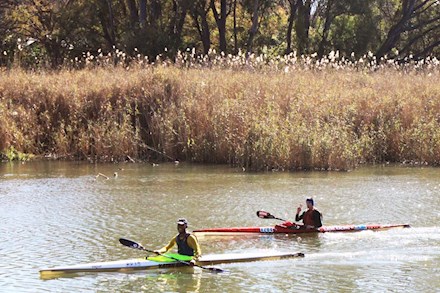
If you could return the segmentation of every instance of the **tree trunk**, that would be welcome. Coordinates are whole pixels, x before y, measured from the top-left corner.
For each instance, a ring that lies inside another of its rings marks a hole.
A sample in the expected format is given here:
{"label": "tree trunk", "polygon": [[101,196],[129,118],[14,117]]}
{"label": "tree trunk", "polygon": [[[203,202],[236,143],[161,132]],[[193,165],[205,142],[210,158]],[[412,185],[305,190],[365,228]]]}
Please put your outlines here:
{"label": "tree trunk", "polygon": [[237,28],[236,10],[237,6],[237,0],[234,0],[233,5],[233,28],[234,46],[234,53],[235,55],[238,54],[238,45]]}
{"label": "tree trunk", "polygon": [[130,24],[132,29],[134,29],[136,24],[138,21],[138,14],[135,0],[127,0],[128,10],[129,8],[130,14]]}
{"label": "tree trunk", "polygon": [[322,36],[322,38],[320,42],[318,50],[318,54],[319,58],[323,58],[324,52],[328,42],[328,36],[331,24],[333,20],[333,16],[331,13],[333,2],[332,0],[328,0],[326,10],[325,17],[325,21]]}
{"label": "tree trunk", "polygon": [[209,52],[211,44],[209,24],[207,20],[207,15],[205,14],[202,18],[201,29],[202,27],[202,33],[201,38],[204,49],[204,54],[206,54]]}
{"label": "tree trunk", "polygon": [[186,16],[188,11],[189,5],[190,0],[183,0],[179,1],[174,1],[173,10],[174,15],[171,18],[171,20],[169,28],[169,36],[171,36],[171,41],[175,50],[177,50],[181,43],[181,36]]}
{"label": "tree trunk", "polygon": [[207,18],[208,13],[210,9],[210,4],[206,9],[206,0],[202,0],[199,2],[195,3],[193,7],[190,9],[193,20],[200,37],[203,47],[203,51],[205,55],[209,52],[211,43],[210,36],[210,31],[209,24]]}
{"label": "tree trunk", "polygon": [[259,4],[259,0],[254,0],[253,10],[252,21],[252,25],[249,31],[249,35],[247,45],[247,54],[251,54],[252,52],[252,47],[254,38],[258,30],[259,21],[258,20]]}
{"label": "tree trunk", "polygon": [[161,0],[151,0],[150,5],[150,12],[151,10],[150,17],[150,24],[152,24],[155,28],[157,25],[157,23],[160,18],[162,14],[162,7],[160,1]]}
{"label": "tree trunk", "polygon": [[308,53],[309,34],[310,20],[311,4],[311,0],[300,0],[298,2],[298,17],[296,22],[296,26],[297,42],[298,51],[300,55]]}
{"label": "tree trunk", "polygon": [[290,54],[292,51],[291,45],[292,41],[292,33],[294,21],[298,6],[298,2],[302,0],[289,0],[290,9],[290,13],[289,15],[287,32],[286,37],[286,42],[287,44],[285,54]]}
{"label": "tree trunk", "polygon": [[219,46],[220,52],[226,52],[227,47],[226,36],[226,28],[227,6],[227,0],[221,0],[220,7],[220,12],[217,11],[214,0],[211,0],[211,6],[217,26],[219,34]]}
{"label": "tree trunk", "polygon": [[113,46],[116,42],[115,37],[115,32],[114,25],[113,12],[111,2],[110,0],[106,0],[104,1],[100,1],[96,3],[98,4],[97,11],[97,15],[102,28],[103,34],[103,36],[106,42],[109,49],[111,50]]}
{"label": "tree trunk", "polygon": [[415,5],[417,0],[402,0],[402,6],[401,11],[402,15],[398,22],[390,29],[385,40],[379,48],[376,53],[376,57],[378,62],[384,55],[388,53],[393,49],[400,38],[401,35],[404,31],[408,21],[410,20],[412,15],[414,11]]}
{"label": "tree trunk", "polygon": [[146,0],[140,0],[139,3],[139,19],[140,25],[142,28],[145,27],[146,21],[147,8],[147,4]]}
{"label": "tree trunk", "polygon": [[107,0],[108,7],[109,13],[109,31],[112,42],[113,43],[112,46],[115,45],[116,41],[115,27],[114,22],[114,16],[113,9],[112,5],[111,0]]}

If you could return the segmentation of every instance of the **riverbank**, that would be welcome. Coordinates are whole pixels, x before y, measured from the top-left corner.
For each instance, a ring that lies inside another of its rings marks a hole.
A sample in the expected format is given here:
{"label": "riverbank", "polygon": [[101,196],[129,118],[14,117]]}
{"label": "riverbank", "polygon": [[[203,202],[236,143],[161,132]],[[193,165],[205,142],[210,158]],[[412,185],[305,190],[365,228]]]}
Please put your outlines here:
{"label": "riverbank", "polygon": [[291,170],[304,169],[349,170],[360,164],[389,162],[440,165],[440,74],[438,69],[421,71],[415,70],[383,69],[375,71],[329,68],[321,70],[287,67],[281,70],[249,70],[218,67],[198,69],[172,65],[164,66],[96,68],[50,72],[26,72],[16,69],[0,72],[0,149],[4,158],[11,149],[18,153],[61,159],[99,161],[146,160],[150,161],[169,160],[229,164],[251,170]]}

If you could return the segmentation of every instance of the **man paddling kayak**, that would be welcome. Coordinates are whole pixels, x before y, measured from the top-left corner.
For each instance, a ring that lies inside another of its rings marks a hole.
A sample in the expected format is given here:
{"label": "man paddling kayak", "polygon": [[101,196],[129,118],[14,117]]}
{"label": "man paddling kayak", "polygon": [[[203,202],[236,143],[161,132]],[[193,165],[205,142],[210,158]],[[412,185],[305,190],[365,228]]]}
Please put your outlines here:
{"label": "man paddling kayak", "polygon": [[179,233],[174,237],[170,241],[166,246],[154,252],[162,254],[170,250],[176,243],[178,248],[178,253],[182,255],[195,256],[190,262],[191,265],[194,265],[196,261],[201,255],[201,250],[197,238],[191,234],[186,231],[188,225],[188,221],[184,218],[180,218],[177,222],[177,229]]}
{"label": "man paddling kayak", "polygon": [[299,215],[301,211],[302,206],[300,205],[297,209],[297,211],[295,219],[297,221],[303,220],[304,228],[309,229],[314,229],[318,228],[322,226],[322,222],[321,220],[322,216],[320,212],[314,208],[314,201],[312,198],[308,198],[307,200],[306,198],[306,203],[308,210]]}

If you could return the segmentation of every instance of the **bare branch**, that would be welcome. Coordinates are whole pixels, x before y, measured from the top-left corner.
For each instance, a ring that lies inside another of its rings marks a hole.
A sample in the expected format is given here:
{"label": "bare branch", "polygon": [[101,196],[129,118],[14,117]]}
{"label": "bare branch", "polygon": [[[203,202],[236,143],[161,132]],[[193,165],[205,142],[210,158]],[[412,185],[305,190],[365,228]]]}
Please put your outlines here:
{"label": "bare branch", "polygon": [[[423,7],[424,5],[433,0],[425,0],[423,1],[419,4],[419,5],[414,8],[414,11],[416,11]],[[434,0],[432,4],[435,2]]]}
{"label": "bare branch", "polygon": [[413,31],[420,28],[424,27],[430,24],[435,22],[440,21],[440,16],[437,17],[432,19],[424,22],[419,23],[415,26],[413,26],[407,29],[404,30],[408,32],[410,31]]}
{"label": "bare branch", "polygon": [[418,60],[419,59],[423,57],[426,57],[435,47],[440,46],[440,40],[438,40],[432,44],[424,49],[424,50],[414,55],[414,59]]}
{"label": "bare branch", "polygon": [[434,31],[440,28],[440,25],[438,25],[433,27],[432,27],[427,30],[426,30],[415,37],[409,41],[403,49],[399,50],[401,52],[408,52],[412,45],[425,36],[432,31]]}

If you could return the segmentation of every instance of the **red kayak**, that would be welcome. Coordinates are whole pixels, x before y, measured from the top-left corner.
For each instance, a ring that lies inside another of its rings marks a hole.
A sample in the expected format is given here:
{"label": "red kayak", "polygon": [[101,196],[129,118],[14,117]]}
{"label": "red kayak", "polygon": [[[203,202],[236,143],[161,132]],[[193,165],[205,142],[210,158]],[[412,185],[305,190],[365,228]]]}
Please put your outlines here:
{"label": "red kayak", "polygon": [[193,231],[197,236],[231,236],[235,235],[258,234],[303,234],[307,233],[311,234],[315,233],[338,232],[352,232],[368,230],[378,231],[379,230],[385,230],[393,228],[407,228],[411,226],[408,224],[388,224],[382,225],[378,224],[356,225],[323,226],[317,229],[305,229],[302,225],[298,225],[289,223],[290,225],[283,224],[270,227],[242,227],[220,228],[215,228],[201,229]]}

